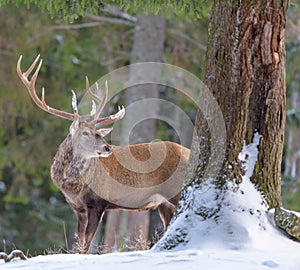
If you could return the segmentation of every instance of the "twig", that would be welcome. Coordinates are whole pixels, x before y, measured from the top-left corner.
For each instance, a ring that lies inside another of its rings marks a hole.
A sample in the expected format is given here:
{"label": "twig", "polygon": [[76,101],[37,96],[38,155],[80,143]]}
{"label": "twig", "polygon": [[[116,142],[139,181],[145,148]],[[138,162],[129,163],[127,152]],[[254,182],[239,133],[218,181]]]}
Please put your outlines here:
{"label": "twig", "polygon": [[133,26],[136,24],[134,23],[133,22],[122,19],[112,18],[100,16],[95,15],[91,14],[87,14],[86,17],[95,21],[99,21],[111,23],[116,24],[123,24]]}
{"label": "twig", "polygon": [[187,40],[196,46],[200,49],[204,50],[204,51],[206,50],[206,46],[194,39],[190,37],[186,34],[183,33],[176,30],[171,29],[169,32],[172,34],[179,36]]}
{"label": "twig", "polygon": [[89,23],[74,24],[70,25],[58,25],[50,27],[50,30],[66,30],[79,29],[86,28],[95,27],[103,25],[103,23],[97,22],[91,22]]}
{"label": "twig", "polygon": [[106,13],[122,19],[128,21],[133,22],[131,23],[135,23],[137,22],[137,18],[129,14],[124,12],[115,6],[113,5],[108,5],[107,3],[102,11]]}
{"label": "twig", "polygon": [[77,24],[67,25],[58,25],[52,26],[47,29],[43,32],[35,36],[27,41],[27,43],[31,43],[34,40],[41,37],[42,36],[47,35],[51,32],[57,30],[74,30],[86,28],[97,27],[102,25],[105,23],[123,24],[132,26],[135,24],[126,21],[112,18],[104,17],[97,16],[88,14],[87,17],[91,19],[97,20],[99,22],[93,22]]}
{"label": "twig", "polygon": [[68,242],[67,236],[66,233],[66,228],[65,221],[63,221],[63,227],[65,242],[66,246],[66,250],[69,251]]}
{"label": "twig", "polygon": [[6,246],[6,241],[7,240],[3,239],[3,250],[6,254],[7,251]]}
{"label": "twig", "polygon": [[32,41],[42,37],[42,36],[47,35],[53,31],[58,30],[66,30],[66,31],[70,30],[87,28],[96,27],[103,25],[103,23],[99,22],[89,22],[91,23],[87,23],[68,25],[58,25],[52,26],[48,28],[43,32],[39,33],[39,34],[34,36],[30,39],[27,40],[27,43],[31,43]]}

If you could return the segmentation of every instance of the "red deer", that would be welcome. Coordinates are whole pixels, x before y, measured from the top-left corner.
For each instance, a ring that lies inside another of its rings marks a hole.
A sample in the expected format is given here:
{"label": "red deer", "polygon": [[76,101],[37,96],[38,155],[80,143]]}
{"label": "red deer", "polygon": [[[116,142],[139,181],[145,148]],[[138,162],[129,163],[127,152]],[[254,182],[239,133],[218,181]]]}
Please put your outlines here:
{"label": "red deer", "polygon": [[[77,107],[76,96],[73,91],[72,105],[74,113],[70,113],[52,108],[46,104],[43,87],[41,99],[36,93],[35,84],[43,61],[40,61],[31,79],[28,78],[35,68],[39,58],[37,57],[25,73],[21,72],[21,65],[22,55],[17,62],[17,73],[28,90],[30,97],[39,108],[49,113],[71,121],[70,132],[60,146],[54,158],[51,168],[51,176],[53,181],[63,193],[67,202],[76,214],[78,223],[78,245],[80,253],[88,253],[91,242],[98,226],[105,211],[112,209],[141,210],[158,208],[165,230],[168,225],[174,213],[179,197],[190,152],[187,148],[172,142],[159,142],[147,143],[125,146],[116,146],[107,144],[104,138],[113,128],[99,128],[99,125],[104,126],[122,119],[126,109],[122,106],[116,114],[100,118],[100,114],[107,100],[108,88],[106,82],[105,93],[103,99],[91,91],[87,77],[86,79],[86,91],[93,101],[93,109],[90,115],[79,116]],[[96,110],[95,101],[100,104]]]}

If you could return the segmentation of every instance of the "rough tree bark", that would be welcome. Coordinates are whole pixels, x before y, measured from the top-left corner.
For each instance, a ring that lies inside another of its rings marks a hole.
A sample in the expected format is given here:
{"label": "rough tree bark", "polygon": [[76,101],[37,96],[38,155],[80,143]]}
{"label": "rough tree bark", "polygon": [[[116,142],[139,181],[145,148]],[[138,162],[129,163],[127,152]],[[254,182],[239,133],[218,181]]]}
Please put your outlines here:
{"label": "rough tree bark", "polygon": [[[150,15],[148,16],[139,16],[135,29],[134,37],[134,41],[131,58],[131,64],[143,62],[162,62],[165,36],[165,20],[164,16],[158,15]],[[149,211],[136,212],[130,211],[110,211],[106,225],[105,240],[104,242],[107,247],[114,247],[115,241],[120,235],[121,222],[126,222],[126,231],[122,234],[128,239],[135,240],[142,237],[145,242],[148,242],[149,226]],[[149,119],[140,123],[133,123],[134,116],[127,113],[126,117],[122,121],[122,127],[121,144],[128,144],[129,133],[131,132],[129,143],[132,144],[145,142],[149,142],[155,139],[156,123],[154,119]],[[139,85],[126,90],[125,99],[126,106],[143,99],[154,98],[159,98],[159,92],[158,85]],[[130,80],[135,81],[138,76],[143,76],[143,74],[139,74],[139,70],[130,69]],[[145,107],[142,112],[134,111],[139,115],[147,115],[146,110],[158,110],[158,108]],[[144,249],[146,246],[137,246],[136,249]],[[159,71],[153,72],[160,77]],[[131,130],[137,124],[137,128]]]}
{"label": "rough tree bark", "polygon": [[281,164],[285,122],[285,62],[284,33],[288,1],[215,1],[210,28],[210,42],[208,46],[205,83],[212,92],[222,110],[227,132],[227,153],[226,160],[233,168],[224,172],[227,177],[238,182],[241,181],[242,169],[241,165],[237,160],[244,143],[249,144],[256,132],[261,135],[258,159],[251,180],[257,185],[264,196],[270,208],[281,205],[280,183],[281,179]]}
{"label": "rough tree bark", "polygon": [[[244,146],[252,143],[255,138],[259,138],[257,161],[250,179],[263,196],[269,208],[281,207],[281,165],[284,135],[285,119],[285,58],[284,35],[288,5],[288,0],[249,1],[233,0],[225,1],[214,1],[213,9],[211,15],[204,81],[216,100],[222,112],[226,128],[225,151],[224,161],[219,160],[221,169],[212,179],[205,174],[211,158],[217,150],[212,143],[214,134],[210,133],[208,120],[205,110],[199,110],[196,123],[189,168],[186,177],[189,184],[184,187],[177,215],[177,220],[188,207],[186,203],[191,192],[195,194],[192,200],[197,201],[197,196],[202,196],[207,188],[214,187],[217,192],[211,199],[216,201],[216,203],[201,201],[204,205],[194,205],[193,212],[197,215],[202,217],[203,221],[212,218],[217,224],[227,195],[228,183],[231,182],[240,185],[245,167],[239,156]],[[173,222],[173,235],[167,236],[158,244],[158,248],[172,248],[187,241],[188,230],[177,228],[176,222]],[[182,219],[189,219],[188,215]],[[209,105],[205,108],[210,109]]]}

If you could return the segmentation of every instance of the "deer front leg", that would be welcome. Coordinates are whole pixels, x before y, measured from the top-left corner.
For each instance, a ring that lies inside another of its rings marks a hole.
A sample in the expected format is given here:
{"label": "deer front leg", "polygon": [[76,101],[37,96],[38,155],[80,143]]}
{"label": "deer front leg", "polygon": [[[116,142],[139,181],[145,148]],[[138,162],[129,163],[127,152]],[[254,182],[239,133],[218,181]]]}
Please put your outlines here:
{"label": "deer front leg", "polygon": [[85,233],[87,225],[88,220],[88,216],[86,211],[82,210],[81,211],[77,211],[75,212],[77,217],[77,228],[78,246],[78,252],[81,253],[85,253],[83,252],[86,240],[85,239]]}
{"label": "deer front leg", "polygon": [[83,251],[80,253],[88,253],[89,251],[90,246],[93,239],[99,223],[101,220],[104,213],[104,210],[101,210],[93,208],[89,208],[88,210],[87,219],[88,219],[86,228],[85,229],[85,243]]}

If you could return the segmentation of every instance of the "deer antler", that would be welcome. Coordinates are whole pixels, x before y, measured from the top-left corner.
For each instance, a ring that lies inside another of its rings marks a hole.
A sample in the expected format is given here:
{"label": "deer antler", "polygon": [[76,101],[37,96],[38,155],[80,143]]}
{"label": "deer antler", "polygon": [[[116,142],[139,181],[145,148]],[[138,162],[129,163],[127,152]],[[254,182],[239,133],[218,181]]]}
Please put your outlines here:
{"label": "deer antler", "polygon": [[93,121],[94,125],[102,125],[102,126],[110,124],[115,122],[123,118],[125,114],[125,109],[123,105],[121,106],[122,107],[118,106],[118,112],[112,115],[105,117],[97,119],[96,119]]}
{"label": "deer antler", "polygon": [[[87,93],[91,96],[91,98],[99,103],[99,106],[95,113],[92,116],[94,120],[91,122],[95,125],[107,125],[115,122],[123,118],[125,114],[125,109],[123,105],[120,109],[120,105],[118,108],[119,111],[115,114],[106,117],[100,118],[99,117],[106,103],[108,94],[108,84],[106,80],[105,85],[105,93],[103,99],[100,99],[98,95],[95,94],[91,91],[89,81],[87,76],[86,79],[86,89]],[[98,92],[99,88],[98,83],[96,83],[96,93]]]}
{"label": "deer antler", "polygon": [[42,58],[40,61],[36,70],[29,81],[28,77],[32,72],[36,65],[39,59],[40,55],[38,55],[26,72],[22,73],[21,68],[22,55],[21,55],[18,60],[17,67],[17,72],[24,85],[25,85],[32,99],[39,108],[49,113],[60,117],[65,119],[72,120],[74,119],[74,114],[69,113],[64,111],[58,110],[51,107],[46,104],[45,100],[44,87],[42,90],[42,97],[41,99],[37,96],[35,88],[36,79],[37,79],[40,69],[42,65]]}
{"label": "deer antler", "polygon": [[[125,109],[123,105],[117,113],[106,117],[100,118],[99,117],[106,103],[108,94],[108,86],[106,80],[105,87],[105,91],[104,98],[102,99],[91,91],[88,79],[86,76],[86,90],[93,100],[93,106],[92,115],[86,115],[80,116],[78,113],[76,96],[73,90],[72,105],[74,113],[70,113],[63,111],[55,109],[47,105],[45,101],[45,97],[44,88],[42,88],[42,95],[41,100],[37,95],[35,88],[35,84],[42,64],[42,58],[30,80],[29,81],[28,77],[32,72],[36,65],[39,59],[40,55],[38,55],[26,72],[22,73],[21,68],[22,54],[17,63],[17,72],[24,85],[25,85],[32,99],[38,107],[47,112],[65,119],[72,120],[76,119],[80,119],[80,121],[86,121],[92,117],[91,123],[95,125],[107,125],[112,123],[124,117],[125,113]],[[96,111],[95,108],[94,100],[98,102],[99,106]],[[96,92],[100,89],[96,82]]]}
{"label": "deer antler", "polygon": [[[92,114],[93,119],[98,119],[105,105],[107,100],[108,93],[107,80],[105,83],[105,91],[103,99],[100,99],[100,97],[92,92],[90,88],[90,86],[89,81],[87,75],[86,77],[86,89],[87,93],[91,96],[91,98],[99,103],[99,107],[98,108],[93,115]],[[96,84],[96,93],[98,92],[99,88],[97,81]]]}

